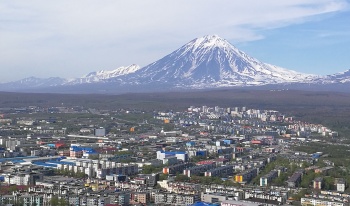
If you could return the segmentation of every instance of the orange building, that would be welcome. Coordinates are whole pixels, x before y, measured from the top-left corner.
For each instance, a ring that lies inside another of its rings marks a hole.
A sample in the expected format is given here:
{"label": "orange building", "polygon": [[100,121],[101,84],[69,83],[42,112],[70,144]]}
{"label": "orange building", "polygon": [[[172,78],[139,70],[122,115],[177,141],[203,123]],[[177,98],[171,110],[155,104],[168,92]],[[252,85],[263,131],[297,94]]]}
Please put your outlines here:
{"label": "orange building", "polygon": [[243,182],[244,179],[242,175],[236,175],[235,177],[235,181],[238,182]]}

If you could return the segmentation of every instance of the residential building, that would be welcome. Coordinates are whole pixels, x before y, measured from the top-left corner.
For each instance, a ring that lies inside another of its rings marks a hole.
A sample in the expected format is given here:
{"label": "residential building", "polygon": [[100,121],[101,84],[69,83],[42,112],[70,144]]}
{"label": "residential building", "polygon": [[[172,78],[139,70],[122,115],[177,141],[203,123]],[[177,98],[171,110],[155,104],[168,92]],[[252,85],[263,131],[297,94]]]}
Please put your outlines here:
{"label": "residential building", "polygon": [[118,198],[118,204],[121,206],[128,206],[130,203],[130,196],[131,196],[129,192],[122,192],[117,194]]}
{"label": "residential building", "polygon": [[262,176],[260,179],[260,186],[267,186],[274,178],[278,177],[278,172],[277,170],[273,170],[271,171],[266,175]]}
{"label": "residential building", "polygon": [[179,172],[183,172],[184,169],[188,168],[193,166],[195,164],[188,162],[184,162],[186,163],[179,163],[174,165],[168,166],[163,168],[163,174],[175,174]]}
{"label": "residential building", "polygon": [[98,128],[94,129],[94,136],[101,137],[105,136],[106,135],[106,131],[105,128]]}
{"label": "residential building", "polygon": [[155,194],[155,204],[177,205],[185,206],[189,206],[200,200],[199,196],[197,195],[188,195],[182,194],[164,193],[159,193]]}
{"label": "residential building", "polygon": [[237,196],[236,196],[232,194],[216,193],[206,193],[202,192],[201,195],[201,201],[207,202],[210,203],[215,203],[222,202],[226,200],[236,200],[238,199]]}
{"label": "residential building", "polygon": [[206,171],[212,169],[216,167],[214,162],[213,164],[209,164],[199,165],[185,169],[183,170],[183,174],[189,177],[191,177],[191,175],[198,175],[202,173],[204,174]]}
{"label": "residential building", "polygon": [[344,192],[346,188],[346,183],[344,179],[342,178],[336,178],[335,180],[336,190],[339,192]]}
{"label": "residential building", "polygon": [[187,162],[188,160],[188,154],[186,152],[180,151],[171,151],[173,152],[165,151],[157,151],[157,159],[164,161],[163,160],[163,159],[168,158],[172,156],[174,156],[178,159],[176,160],[182,160],[183,162]]}
{"label": "residential building", "polygon": [[323,182],[323,178],[322,177],[318,177],[314,179],[313,182],[313,188],[316,189],[321,190],[322,188]]}
{"label": "residential building", "polygon": [[347,204],[348,203],[332,201],[320,199],[312,198],[301,198],[301,205],[304,206],[311,206],[309,205],[316,206],[346,206]]}
{"label": "residential building", "polygon": [[251,169],[250,169],[241,173],[236,175],[235,177],[235,181],[239,183],[243,183],[251,181],[254,177],[256,177],[258,172],[257,168],[253,168]]}
{"label": "residential building", "polygon": [[295,172],[287,181],[286,180],[288,187],[292,187],[292,188],[296,187],[300,184],[303,173],[300,171]]}
{"label": "residential building", "polygon": [[226,165],[222,166],[208,170],[209,171],[206,171],[204,175],[206,176],[219,177],[226,177],[232,175],[234,171],[233,167],[235,166],[232,165]]}

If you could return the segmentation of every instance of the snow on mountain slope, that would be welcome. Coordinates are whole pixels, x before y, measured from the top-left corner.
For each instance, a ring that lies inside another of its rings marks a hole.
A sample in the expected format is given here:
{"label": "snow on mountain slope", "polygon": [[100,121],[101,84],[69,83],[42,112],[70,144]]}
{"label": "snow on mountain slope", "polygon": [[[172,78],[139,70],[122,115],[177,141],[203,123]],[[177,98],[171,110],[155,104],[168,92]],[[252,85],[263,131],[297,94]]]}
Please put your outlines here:
{"label": "snow on mountain slope", "polygon": [[164,83],[180,87],[200,88],[249,85],[259,85],[308,81],[313,78],[313,75],[304,74],[263,63],[249,56],[232,45],[227,41],[216,35],[210,35],[198,38],[191,41],[172,53],[130,75],[125,76],[128,82],[135,84],[150,84],[153,82]]}
{"label": "snow on mountain slope", "polygon": [[1,84],[1,88],[5,91],[14,90],[25,88],[26,89],[31,88],[48,87],[52,87],[62,85],[66,83],[68,81],[66,80],[58,77],[42,78],[33,77],[29,77],[20,80]]}
{"label": "snow on mountain slope", "polygon": [[113,78],[129,74],[134,73],[141,68],[138,65],[134,64],[131,65],[126,67],[120,67],[116,69],[111,71],[101,70],[97,72],[92,72],[80,78],[78,78],[71,80],[65,84],[71,85],[74,84],[91,83],[102,82],[111,78]]}
{"label": "snow on mountain slope", "polygon": [[100,92],[120,90],[129,92],[152,91],[168,91],[174,89],[192,89],[230,87],[256,86],[273,84],[279,87],[279,84],[290,85],[316,85],[315,88],[321,84],[328,87],[327,84],[340,85],[348,87],[350,84],[350,70],[337,74],[325,76],[320,76],[300,73],[262,62],[246,54],[230,44],[227,40],[223,39],[216,35],[207,35],[193,40],[166,56],[142,68],[135,64],[125,67],[120,67],[111,71],[102,70],[97,72],[92,72],[82,77],[70,80],[66,80],[61,78],[52,78],[44,79],[32,77],[13,82],[0,84],[0,90],[5,91],[27,91],[33,88],[37,91],[45,87],[45,92],[51,91],[53,87],[62,86],[56,90],[63,92],[67,91],[90,92],[95,91]]}
{"label": "snow on mountain slope", "polygon": [[339,73],[337,73],[332,75],[328,75],[324,77],[319,79],[319,82],[324,84],[339,83],[350,83],[350,69],[343,72]]}

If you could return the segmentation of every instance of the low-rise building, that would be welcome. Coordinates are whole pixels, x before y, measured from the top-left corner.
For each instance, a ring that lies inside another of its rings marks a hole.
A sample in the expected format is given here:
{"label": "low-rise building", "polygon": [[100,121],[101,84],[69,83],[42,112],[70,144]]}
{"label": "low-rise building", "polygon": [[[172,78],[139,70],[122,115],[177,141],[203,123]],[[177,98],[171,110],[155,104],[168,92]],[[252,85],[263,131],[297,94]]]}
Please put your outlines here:
{"label": "low-rise building", "polygon": [[321,190],[322,188],[323,182],[323,178],[322,177],[318,177],[314,179],[313,182],[313,188],[316,189]]}
{"label": "low-rise building", "polygon": [[204,175],[206,176],[217,177],[226,177],[232,175],[234,171],[233,168],[235,166],[231,165],[226,165],[222,166],[208,170],[209,171],[206,171]]}
{"label": "low-rise building", "polygon": [[300,184],[302,176],[303,173],[300,171],[298,171],[294,173],[293,174],[287,181],[286,180],[288,187],[292,187],[292,188],[296,187]]}
{"label": "low-rise building", "polygon": [[320,199],[314,198],[301,198],[301,205],[304,206],[311,206],[309,205],[316,206],[343,206],[347,205],[346,203],[333,201]]}
{"label": "low-rise building", "polygon": [[183,205],[187,206],[191,205],[200,200],[199,196],[197,195],[186,195],[182,194],[164,193],[158,193],[156,194],[155,195],[155,204],[177,205]]}
{"label": "low-rise building", "polygon": [[250,181],[255,177],[256,177],[258,172],[257,168],[253,168],[248,170],[242,172],[242,173],[236,175],[235,177],[235,181],[239,183],[245,183]]}
{"label": "low-rise building", "polygon": [[199,165],[185,169],[183,170],[183,174],[189,177],[191,177],[191,175],[198,175],[202,173],[204,174],[206,171],[211,169],[215,168],[215,163],[211,163],[213,164],[207,164]]}
{"label": "low-rise building", "polygon": [[260,179],[260,186],[267,186],[274,178],[278,177],[278,172],[277,170],[273,170],[271,171],[266,175],[262,176]]}
{"label": "low-rise building", "polygon": [[344,179],[342,178],[336,178],[335,180],[336,190],[339,192],[344,192],[346,187],[346,183]]}

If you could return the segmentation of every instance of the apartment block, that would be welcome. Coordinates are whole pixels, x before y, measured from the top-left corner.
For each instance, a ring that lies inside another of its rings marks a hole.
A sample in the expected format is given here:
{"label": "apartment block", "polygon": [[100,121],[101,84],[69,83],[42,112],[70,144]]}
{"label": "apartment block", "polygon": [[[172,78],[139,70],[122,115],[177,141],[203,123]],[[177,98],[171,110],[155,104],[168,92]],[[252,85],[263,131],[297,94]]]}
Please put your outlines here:
{"label": "apartment block", "polygon": [[274,170],[270,171],[267,175],[264,175],[264,176],[260,178],[260,186],[267,186],[274,178],[278,177],[278,171]]}
{"label": "apartment block", "polygon": [[301,198],[301,205],[304,206],[346,206],[347,204],[347,203],[331,201],[327,200],[311,198]]}
{"label": "apartment block", "polygon": [[206,171],[204,175],[206,176],[221,177],[226,177],[232,175],[234,171],[233,167],[235,166],[232,165],[227,165],[223,166],[211,169],[207,171]]}
{"label": "apartment block", "polygon": [[215,168],[215,164],[214,163],[212,164],[208,164],[200,165],[188,168],[188,169],[183,170],[183,174],[189,177],[191,177],[191,175],[199,175],[200,173],[204,173],[203,174],[208,170]]}

